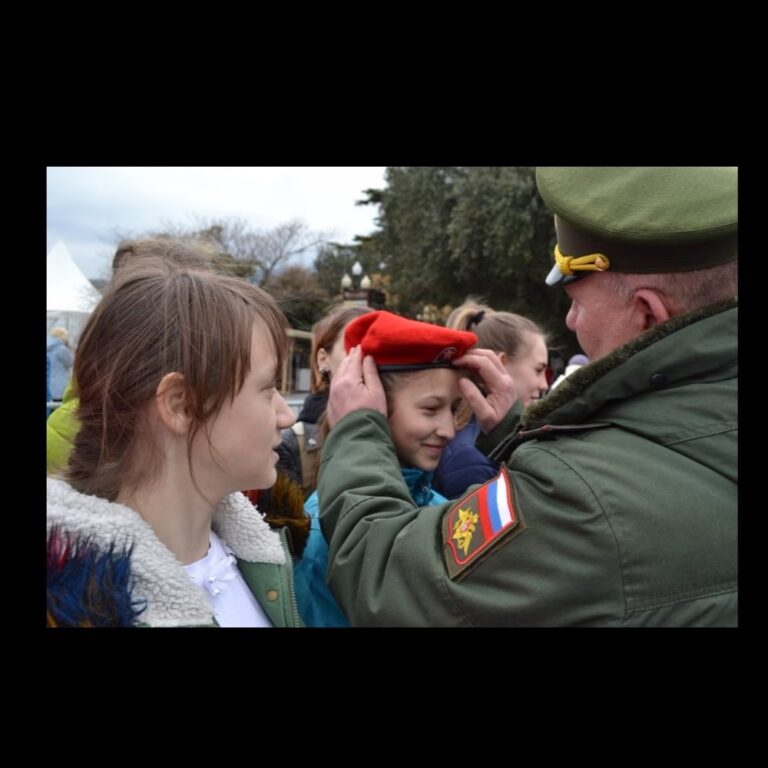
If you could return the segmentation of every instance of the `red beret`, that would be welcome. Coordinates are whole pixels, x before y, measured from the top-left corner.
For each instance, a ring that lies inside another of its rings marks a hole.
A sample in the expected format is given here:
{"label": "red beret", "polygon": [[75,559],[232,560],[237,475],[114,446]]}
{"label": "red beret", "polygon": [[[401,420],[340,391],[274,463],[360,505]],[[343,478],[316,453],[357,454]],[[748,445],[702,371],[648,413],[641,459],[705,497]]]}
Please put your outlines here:
{"label": "red beret", "polygon": [[345,328],[345,348],[347,352],[354,346],[361,346],[363,355],[371,355],[381,370],[412,370],[436,367],[452,367],[451,361],[461,356],[478,341],[474,333],[450,329],[424,322],[407,319],[385,311],[376,311],[358,317]]}

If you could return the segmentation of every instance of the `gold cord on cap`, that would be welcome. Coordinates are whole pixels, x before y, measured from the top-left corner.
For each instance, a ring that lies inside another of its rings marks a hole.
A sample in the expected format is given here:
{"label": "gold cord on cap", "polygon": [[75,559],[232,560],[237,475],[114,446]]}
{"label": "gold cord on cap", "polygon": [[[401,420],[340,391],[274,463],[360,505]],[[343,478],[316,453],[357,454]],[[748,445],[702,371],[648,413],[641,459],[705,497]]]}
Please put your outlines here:
{"label": "gold cord on cap", "polygon": [[590,254],[579,257],[574,257],[564,256],[559,249],[559,245],[555,245],[554,254],[557,265],[562,275],[567,276],[571,275],[576,271],[607,271],[610,267],[610,261],[606,255],[598,253]]}

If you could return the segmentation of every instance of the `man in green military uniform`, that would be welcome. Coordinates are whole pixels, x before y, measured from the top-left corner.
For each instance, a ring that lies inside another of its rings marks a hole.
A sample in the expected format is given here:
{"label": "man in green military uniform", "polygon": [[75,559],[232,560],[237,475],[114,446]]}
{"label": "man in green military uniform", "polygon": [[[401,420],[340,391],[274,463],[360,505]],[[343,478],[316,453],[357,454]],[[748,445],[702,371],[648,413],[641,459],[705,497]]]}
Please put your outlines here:
{"label": "man in green military uniform", "polygon": [[403,482],[387,426],[385,401],[374,363],[354,348],[334,378],[327,414],[333,428],[324,447],[318,488],[323,529],[330,546],[329,584],[353,625],[536,626],[735,626],[737,622],[737,169],[713,168],[544,168],[537,171],[537,188],[555,216],[557,245],[548,283],[567,292],[572,301],[566,322],[591,360],[548,396],[523,411],[515,401],[514,384],[491,352],[472,350],[458,362],[480,373],[487,387],[486,397],[467,379],[461,385],[484,431],[477,445],[503,464],[499,477],[448,504],[416,509]]}

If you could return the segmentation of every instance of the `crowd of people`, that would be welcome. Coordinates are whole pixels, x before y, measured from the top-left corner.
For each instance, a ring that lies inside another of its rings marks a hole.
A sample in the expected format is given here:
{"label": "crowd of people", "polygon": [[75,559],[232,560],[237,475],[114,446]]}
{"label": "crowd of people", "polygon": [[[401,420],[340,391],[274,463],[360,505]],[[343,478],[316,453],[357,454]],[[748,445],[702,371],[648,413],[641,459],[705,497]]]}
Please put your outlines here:
{"label": "crowd of people", "polygon": [[71,354],[65,329],[52,329],[48,338],[49,400],[62,402],[48,417],[47,621],[50,627],[142,626],[297,627],[418,626],[735,626],[737,622],[737,182],[735,170],[722,168],[538,168],[537,189],[553,214],[557,243],[546,283],[572,300],[566,321],[582,350],[549,387],[547,331],[531,320],[468,298],[443,327],[361,307],[335,306],[313,328],[310,393],[296,419],[276,386],[288,348],[286,319],[268,292],[216,272],[214,255],[203,245],[165,239],[122,242],[113,259],[113,275]]}

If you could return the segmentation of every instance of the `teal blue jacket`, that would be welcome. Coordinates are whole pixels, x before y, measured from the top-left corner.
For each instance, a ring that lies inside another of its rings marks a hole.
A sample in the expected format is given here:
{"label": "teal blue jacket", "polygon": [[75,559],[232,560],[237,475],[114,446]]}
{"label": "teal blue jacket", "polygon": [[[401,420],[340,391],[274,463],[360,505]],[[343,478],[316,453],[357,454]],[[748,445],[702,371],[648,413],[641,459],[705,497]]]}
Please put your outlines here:
{"label": "teal blue jacket", "polygon": [[[664,322],[569,377],[553,393],[521,413],[518,405],[478,446],[494,459],[504,462],[511,482],[512,523],[475,549],[472,539],[487,533],[459,523],[472,516],[478,485],[457,501],[418,509],[402,480],[384,416],[370,410],[349,414],[334,427],[324,447],[318,487],[323,531],[330,546],[328,578],[331,589],[353,624],[393,626],[734,626],[737,622],[737,396],[738,386],[736,301],[714,305]],[[475,556],[459,565],[456,537],[467,535]]]}

